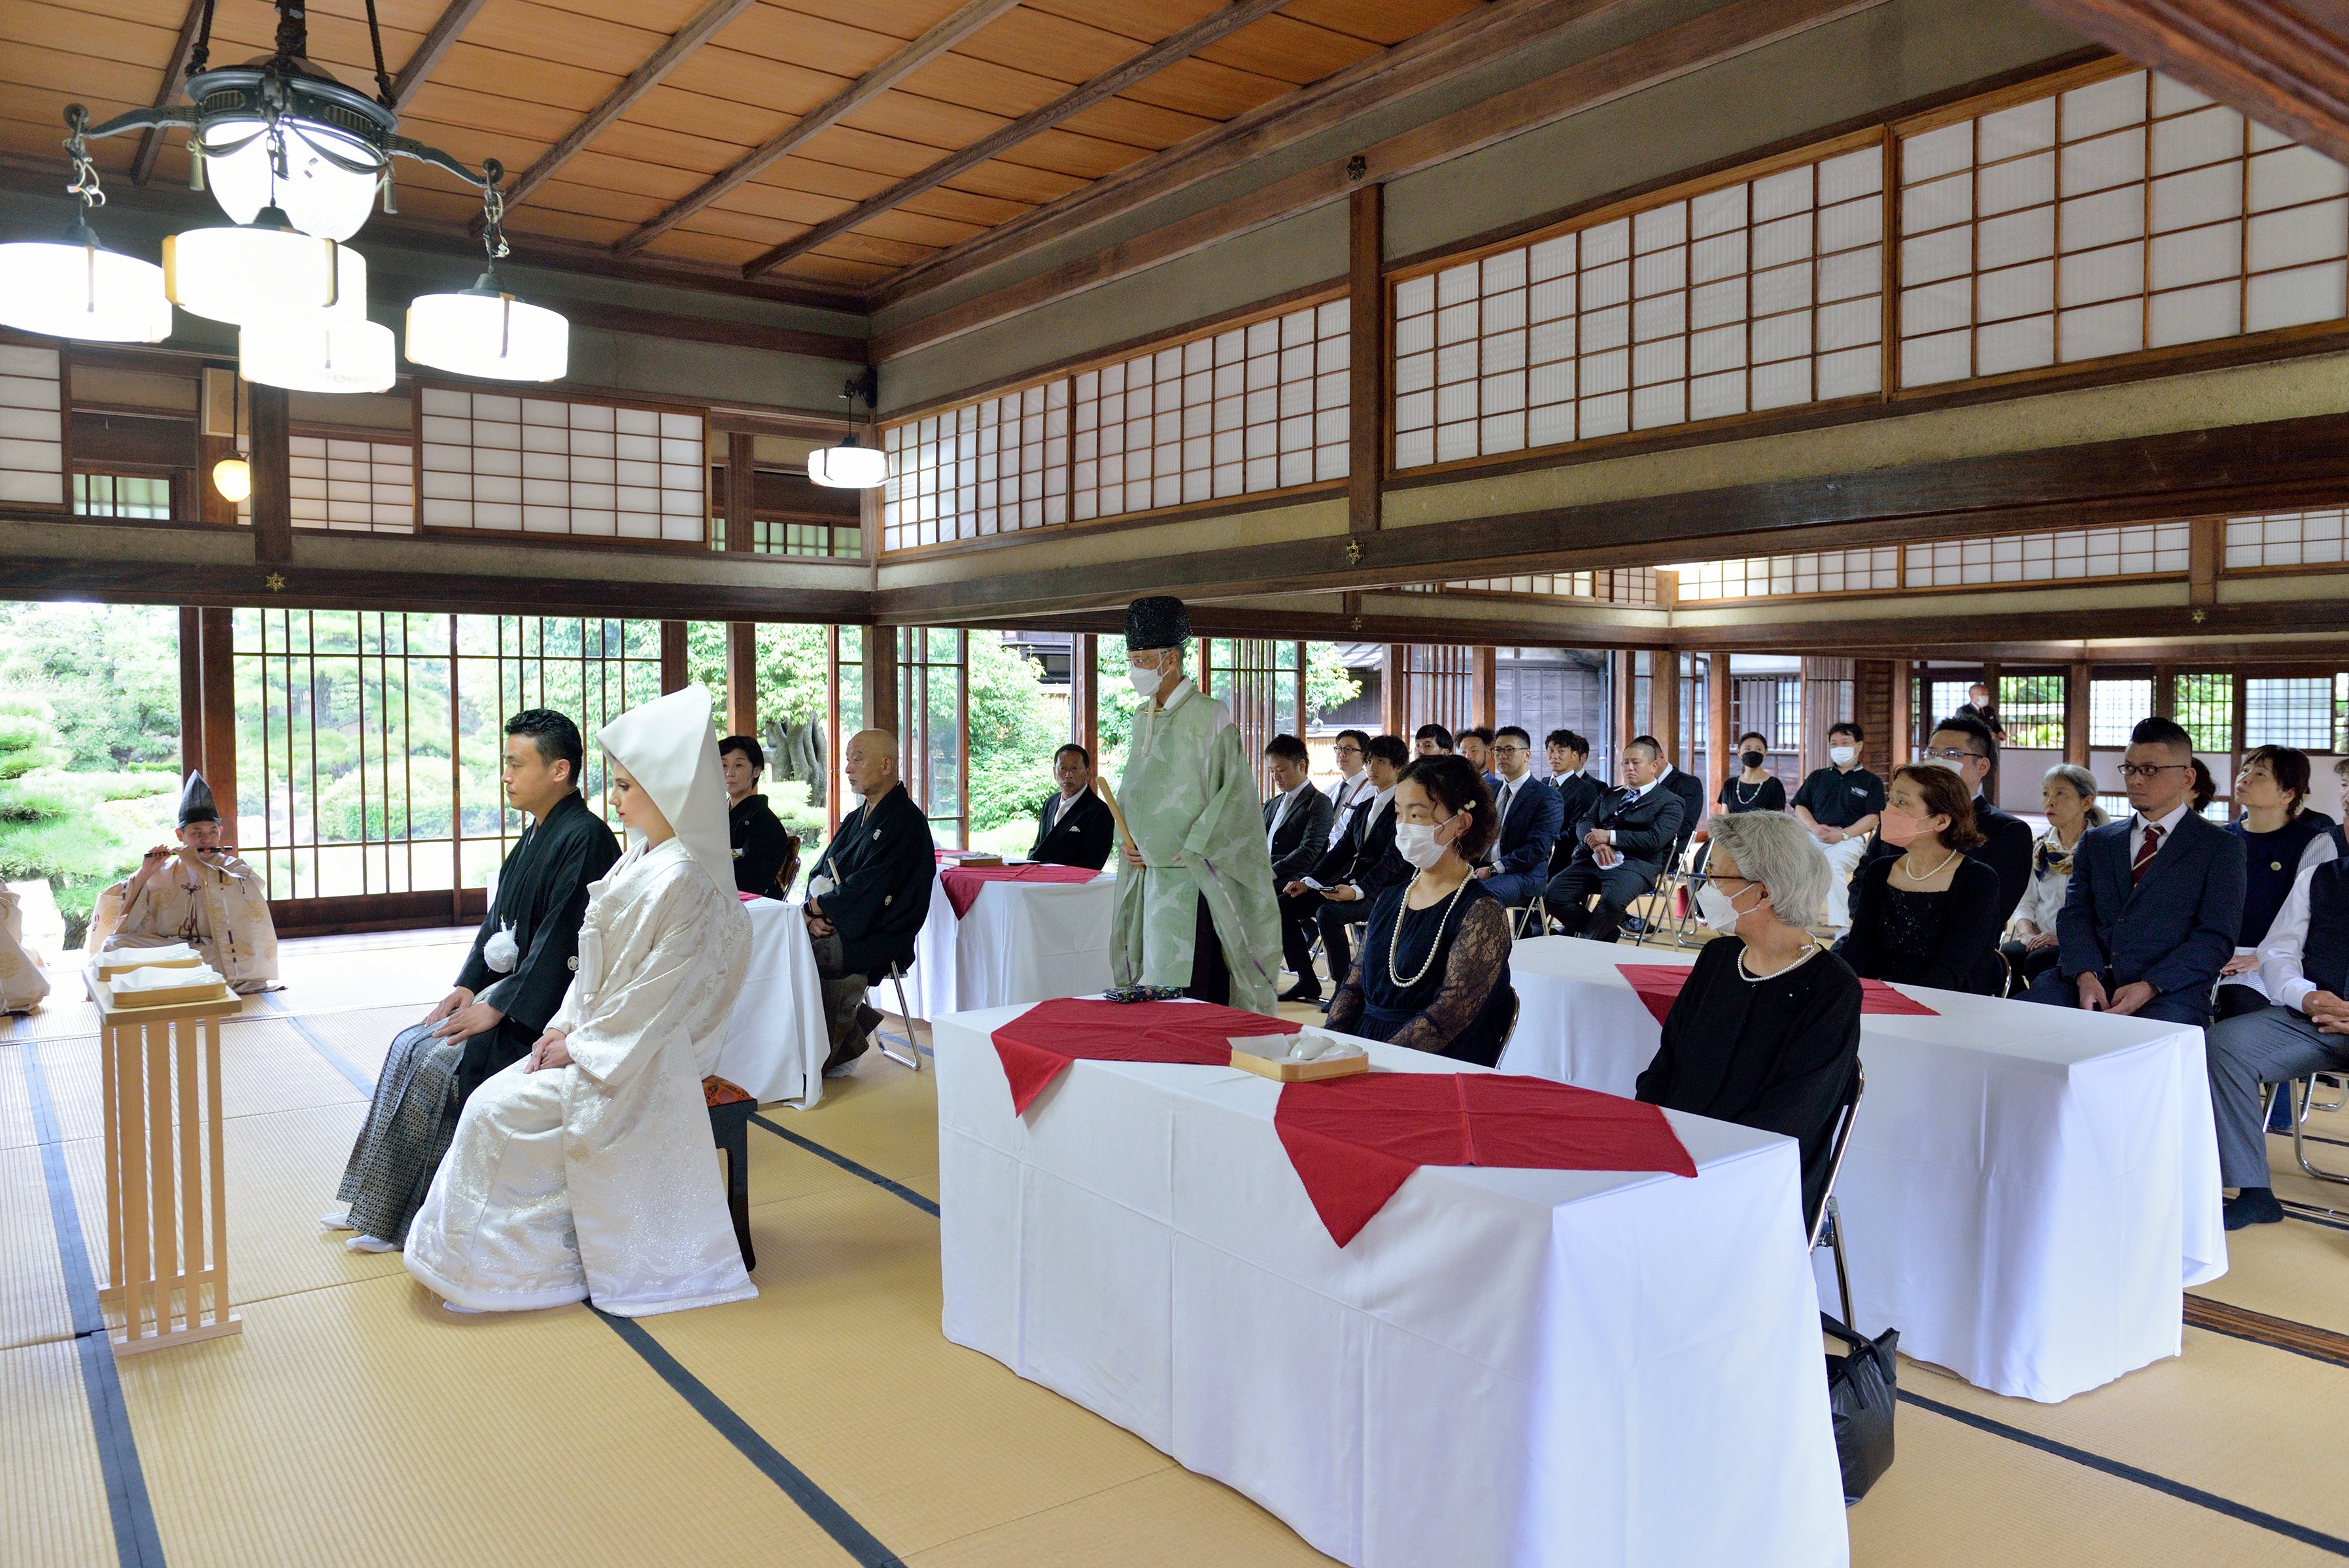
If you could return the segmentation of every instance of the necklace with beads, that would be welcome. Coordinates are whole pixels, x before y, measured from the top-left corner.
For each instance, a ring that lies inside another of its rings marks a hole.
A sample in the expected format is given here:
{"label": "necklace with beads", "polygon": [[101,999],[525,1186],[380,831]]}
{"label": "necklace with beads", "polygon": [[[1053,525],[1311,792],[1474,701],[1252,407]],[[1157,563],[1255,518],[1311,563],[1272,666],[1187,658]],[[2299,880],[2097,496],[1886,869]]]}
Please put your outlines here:
{"label": "necklace with beads", "polygon": [[1418,984],[1432,967],[1436,951],[1440,947],[1443,931],[1452,908],[1462,895],[1472,879],[1464,879],[1439,908],[1439,917],[1434,938],[1417,972],[1405,978],[1397,972],[1400,935],[1404,915],[1410,912],[1408,902],[1410,888],[1415,885],[1423,872],[1414,875],[1411,884],[1407,884],[1403,900],[1399,903],[1394,924],[1391,931],[1389,956],[1390,979],[1399,987],[1406,989]]}

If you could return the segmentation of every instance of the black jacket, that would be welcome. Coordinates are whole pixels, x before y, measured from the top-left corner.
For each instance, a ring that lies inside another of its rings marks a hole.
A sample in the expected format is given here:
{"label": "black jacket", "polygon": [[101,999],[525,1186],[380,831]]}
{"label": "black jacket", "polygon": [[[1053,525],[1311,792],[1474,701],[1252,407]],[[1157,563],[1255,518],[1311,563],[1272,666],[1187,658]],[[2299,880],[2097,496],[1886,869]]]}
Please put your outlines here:
{"label": "black jacket", "polygon": [[1577,826],[1592,814],[1608,788],[1586,771],[1568,779],[1553,778],[1550,781],[1563,805],[1560,830],[1553,849],[1550,866],[1553,874],[1565,869],[1578,847]]}
{"label": "black jacket", "polygon": [[829,876],[835,886],[810,900],[832,922],[843,944],[845,971],[865,973],[869,984],[884,978],[892,961],[907,969],[914,961],[915,940],[929,912],[936,856],[926,817],[900,783],[875,803],[864,803],[844,819],[811,875]]}
{"label": "black jacket", "polygon": [[733,866],[738,891],[781,899],[786,893],[777,886],[777,878],[789,856],[788,833],[763,795],[754,792],[729,808],[730,836],[733,851]]}
{"label": "black jacket", "polygon": [[1694,831],[1705,816],[1708,803],[1703,780],[1675,766],[1663,781],[1663,787],[1673,791],[1682,801],[1683,811],[1682,824],[1678,831],[1674,850],[1675,862],[1680,852],[1684,851]]}
{"label": "black jacket", "polygon": [[1048,831],[1044,816],[1061,798],[1057,791],[1037,809],[1038,833],[1028,857],[1032,862],[1074,866],[1098,871],[1104,867],[1113,849],[1114,820],[1106,803],[1090,788],[1062,805]]}
{"label": "black jacket", "polygon": [[2007,917],[1996,908],[2002,895],[1988,863],[1970,858],[1960,862],[1950,888],[1940,898],[1940,929],[1932,952],[1921,954],[1901,952],[1891,945],[1887,906],[1890,900],[1889,876],[1896,857],[1868,859],[1855,872],[1850,887],[1851,927],[1833,949],[1861,977],[1992,995],[1999,994],[2006,968],[1998,948],[1999,936]]}
{"label": "black jacket", "polygon": [[2061,971],[2067,979],[2095,972],[2117,985],[2144,981],[2161,996],[2180,996],[2190,1008],[2202,1009],[2220,968],[2232,954],[2239,933],[2246,873],[2242,841],[2189,810],[2154,854],[2141,881],[2132,878],[2130,847],[2135,814],[2084,833],[2075,850],[2073,877],[2058,923]]}
{"label": "black jacket", "polygon": [[[615,835],[574,790],[523,832],[500,869],[495,895],[455,984],[504,1012],[509,1021],[529,1031],[533,1039],[558,1010],[575,968],[578,934],[588,899],[588,883],[601,879],[621,854]],[[489,940],[510,923],[519,956],[512,971],[502,975],[487,964],[483,950]]]}
{"label": "black jacket", "polygon": [[1264,820],[1271,837],[1268,845],[1275,889],[1309,873],[1324,852],[1334,809],[1329,797],[1309,784],[1300,789],[1276,831],[1272,830],[1273,817],[1281,796],[1264,803]]}
{"label": "black jacket", "polygon": [[1392,795],[1382,810],[1376,805],[1374,795],[1363,810],[1355,812],[1354,853],[1346,874],[1340,880],[1356,887],[1361,893],[1365,918],[1370,902],[1387,887],[1409,881],[1414,871],[1395,848],[1396,806]]}
{"label": "black jacket", "polygon": [[1616,834],[1614,846],[1625,863],[1653,878],[1682,841],[1685,808],[1682,795],[1671,788],[1668,779],[1627,804],[1623,789],[1609,789],[1601,798],[1596,809],[1577,824],[1571,835],[1578,843],[1573,862],[1597,864],[1594,851],[1580,841],[1594,829],[1608,829]]}

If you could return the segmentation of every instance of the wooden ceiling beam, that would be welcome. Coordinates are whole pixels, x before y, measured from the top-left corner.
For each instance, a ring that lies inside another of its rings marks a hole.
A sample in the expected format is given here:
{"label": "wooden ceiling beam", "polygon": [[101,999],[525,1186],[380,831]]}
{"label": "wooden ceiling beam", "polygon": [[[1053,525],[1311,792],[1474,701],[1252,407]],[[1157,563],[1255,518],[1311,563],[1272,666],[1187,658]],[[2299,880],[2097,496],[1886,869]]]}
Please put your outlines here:
{"label": "wooden ceiling beam", "polygon": [[891,275],[868,292],[875,306],[893,304],[1102,222],[1347,120],[1488,64],[1566,29],[1582,26],[1619,9],[1631,0],[1493,0],[1312,83],[1309,83],[1019,217],[1009,220]]}
{"label": "wooden ceiling beam", "polygon": [[1091,107],[1112,97],[1281,8],[1289,0],[1235,0],[1130,58],[885,191],[756,257],[743,268],[745,277],[756,277],[994,158]]}
{"label": "wooden ceiling beam", "polygon": [[1346,197],[1363,181],[1384,181],[1423,170],[1644,89],[1683,77],[1880,4],[1886,0],[1732,0],[1725,5],[1378,142],[1348,158],[1338,159],[876,336],[873,352],[878,364]]}
{"label": "wooden ceiling beam", "polygon": [[391,98],[394,110],[403,108],[458,40],[463,31],[485,4],[487,0],[451,0],[393,80]]}
{"label": "wooden ceiling beam", "polygon": [[[170,108],[180,95],[189,74],[191,62],[210,0],[191,0],[153,105],[159,108]],[[149,182],[162,145],[162,134],[160,129],[151,129],[143,133],[132,163],[131,182],[141,187]]]}
{"label": "wooden ceiling beam", "polygon": [[1019,0],[968,0],[961,7],[772,138],[747,154],[622,239],[613,248],[620,256],[632,256],[670,229],[799,148],[1013,8]]}
{"label": "wooden ceiling beam", "polygon": [[2034,9],[2136,61],[2155,67],[2337,160],[2349,161],[2349,14],[2323,0],[2033,0]]}
{"label": "wooden ceiling beam", "polygon": [[515,180],[504,197],[508,210],[525,201],[546,180],[640,100],[698,47],[750,6],[756,0],[712,0]]}

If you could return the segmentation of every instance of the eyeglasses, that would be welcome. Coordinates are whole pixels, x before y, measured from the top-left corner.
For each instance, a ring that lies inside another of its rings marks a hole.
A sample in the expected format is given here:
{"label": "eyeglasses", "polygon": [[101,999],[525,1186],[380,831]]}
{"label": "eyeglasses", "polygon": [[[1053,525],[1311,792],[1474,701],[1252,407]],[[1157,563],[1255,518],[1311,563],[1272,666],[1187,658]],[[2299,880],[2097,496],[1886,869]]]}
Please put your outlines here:
{"label": "eyeglasses", "polygon": [[2190,771],[2191,764],[2152,765],[2123,763],[2118,770],[2125,779],[2150,780],[2161,772],[2173,769]]}
{"label": "eyeglasses", "polygon": [[1986,754],[1965,748],[1927,748],[1920,755],[1925,759],[1961,763],[1971,758],[1986,758]]}
{"label": "eyeglasses", "polygon": [[1512,743],[1496,744],[1490,748],[1495,755],[1503,756],[1521,756],[1529,755],[1528,748]]}
{"label": "eyeglasses", "polygon": [[1358,756],[1364,755],[1361,747],[1350,742],[1337,746],[1334,749],[1338,755],[1350,755]]}

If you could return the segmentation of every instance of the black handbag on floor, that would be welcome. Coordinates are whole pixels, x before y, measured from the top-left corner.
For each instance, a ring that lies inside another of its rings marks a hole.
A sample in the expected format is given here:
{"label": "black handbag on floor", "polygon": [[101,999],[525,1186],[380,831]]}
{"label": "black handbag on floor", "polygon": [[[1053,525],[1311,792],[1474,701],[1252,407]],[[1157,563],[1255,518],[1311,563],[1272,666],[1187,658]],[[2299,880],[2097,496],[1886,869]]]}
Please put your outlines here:
{"label": "black handbag on floor", "polygon": [[1894,1456],[1895,1408],[1897,1401],[1896,1328],[1871,1341],[1827,1314],[1821,1313],[1822,1332],[1847,1346],[1847,1354],[1826,1357],[1832,1425],[1847,1507],[1857,1502],[1893,1463]]}

